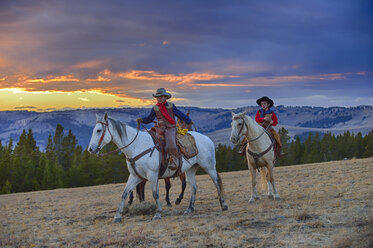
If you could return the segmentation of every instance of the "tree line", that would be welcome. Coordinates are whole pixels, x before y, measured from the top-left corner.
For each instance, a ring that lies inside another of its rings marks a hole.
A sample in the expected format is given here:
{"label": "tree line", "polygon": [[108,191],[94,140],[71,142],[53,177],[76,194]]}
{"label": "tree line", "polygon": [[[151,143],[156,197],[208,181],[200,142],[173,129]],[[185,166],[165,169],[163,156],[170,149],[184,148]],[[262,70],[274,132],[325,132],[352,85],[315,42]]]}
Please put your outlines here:
{"label": "tree line", "polygon": [[[103,184],[123,182],[127,181],[129,175],[124,154],[116,153],[103,157],[99,157],[91,154],[81,146],[77,144],[76,138],[70,130],[65,134],[63,126],[58,124],[53,136],[49,135],[45,151],[41,151],[37,145],[31,129],[22,131],[18,141],[14,146],[12,138],[7,145],[0,143],[0,194],[41,190],[98,185]],[[373,130],[363,137],[361,133],[355,134],[348,132],[337,136],[327,133],[321,138],[319,134],[310,133],[305,141],[301,142],[299,136],[291,142],[287,130],[283,128],[279,130],[283,144],[283,148],[287,156],[281,158],[276,166],[280,166],[328,161],[354,157],[361,158],[373,156]],[[248,165],[244,157],[238,153],[239,146],[234,147],[219,145],[216,149],[216,165],[219,172],[246,170]],[[114,144],[109,144],[102,151],[107,152],[116,148]],[[197,174],[204,174],[200,170]]]}
{"label": "tree line", "polygon": [[[334,135],[330,133],[326,133],[321,137],[319,133],[314,133],[310,132],[303,143],[298,135],[293,141],[289,136],[288,131],[284,128],[280,128],[279,133],[283,146],[283,150],[286,155],[278,160],[275,166],[283,166],[310,163],[326,162],[329,161],[356,158],[365,158],[373,156],[373,130],[363,137],[362,133],[355,134],[347,131],[340,135]],[[216,153],[217,167],[218,171],[229,171],[244,170],[248,168],[246,158],[240,155],[239,152],[240,145],[233,147],[222,145],[218,145]]]}

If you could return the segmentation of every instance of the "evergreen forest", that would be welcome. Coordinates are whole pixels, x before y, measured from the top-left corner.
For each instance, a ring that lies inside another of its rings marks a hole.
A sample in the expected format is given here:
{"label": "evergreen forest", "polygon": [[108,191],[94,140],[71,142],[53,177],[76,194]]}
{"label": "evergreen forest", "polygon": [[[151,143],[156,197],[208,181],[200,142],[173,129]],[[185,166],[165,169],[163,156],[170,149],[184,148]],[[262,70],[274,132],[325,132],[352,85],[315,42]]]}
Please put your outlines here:
{"label": "evergreen forest", "polygon": [[[122,183],[127,181],[129,174],[124,155],[118,152],[104,157],[98,157],[89,153],[86,149],[77,144],[76,138],[70,129],[66,134],[62,125],[57,124],[54,135],[49,135],[45,151],[40,151],[33,136],[32,130],[23,130],[16,145],[11,138],[7,144],[0,143],[0,194],[20,192],[87,186],[114,183]],[[305,141],[301,142],[299,136],[291,142],[287,129],[281,128],[279,132],[283,145],[283,149],[286,155],[279,160],[276,166],[282,166],[321,162],[344,159],[373,157],[373,130],[364,136],[360,133],[356,134],[347,131],[342,135],[324,134],[321,138],[318,133],[310,133]],[[216,149],[216,165],[218,172],[234,171],[247,169],[247,163],[244,157],[238,153],[239,146],[233,147],[222,145],[218,145]],[[108,144],[102,152],[116,150],[115,144]],[[204,173],[200,168],[198,174]]]}

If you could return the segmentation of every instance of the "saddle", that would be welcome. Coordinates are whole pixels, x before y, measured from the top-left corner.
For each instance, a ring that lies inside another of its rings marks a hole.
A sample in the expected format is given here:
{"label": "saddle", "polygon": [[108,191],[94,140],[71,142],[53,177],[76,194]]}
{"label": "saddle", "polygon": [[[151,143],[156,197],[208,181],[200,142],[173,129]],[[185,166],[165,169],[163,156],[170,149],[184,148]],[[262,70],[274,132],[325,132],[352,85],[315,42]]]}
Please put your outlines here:
{"label": "saddle", "polygon": [[[188,133],[184,135],[177,133],[176,138],[176,142],[178,150],[178,166],[173,177],[179,176],[181,174],[182,160],[182,155],[186,159],[190,159],[198,154],[198,150],[195,141],[194,137]],[[165,131],[161,128],[156,125],[151,128],[149,133],[152,137],[155,144],[160,154],[159,165],[160,163],[159,174],[159,178],[163,175],[166,170],[168,166],[167,152],[165,148]]]}

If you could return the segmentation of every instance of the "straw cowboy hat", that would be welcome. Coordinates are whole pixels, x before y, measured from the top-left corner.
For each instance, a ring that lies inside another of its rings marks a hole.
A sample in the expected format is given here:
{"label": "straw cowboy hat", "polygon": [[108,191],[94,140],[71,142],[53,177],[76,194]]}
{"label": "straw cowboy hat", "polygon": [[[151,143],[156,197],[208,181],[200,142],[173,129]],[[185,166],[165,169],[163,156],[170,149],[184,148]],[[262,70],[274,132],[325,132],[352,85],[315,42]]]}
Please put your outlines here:
{"label": "straw cowboy hat", "polygon": [[171,99],[171,94],[167,92],[164,88],[161,88],[157,89],[157,90],[155,94],[153,94],[153,97],[166,96],[168,100],[170,97]]}
{"label": "straw cowboy hat", "polygon": [[273,100],[272,100],[268,97],[266,96],[264,96],[262,97],[258,99],[257,99],[256,103],[260,106],[261,106],[261,102],[263,101],[267,101],[269,104],[269,108],[273,106],[274,104]]}

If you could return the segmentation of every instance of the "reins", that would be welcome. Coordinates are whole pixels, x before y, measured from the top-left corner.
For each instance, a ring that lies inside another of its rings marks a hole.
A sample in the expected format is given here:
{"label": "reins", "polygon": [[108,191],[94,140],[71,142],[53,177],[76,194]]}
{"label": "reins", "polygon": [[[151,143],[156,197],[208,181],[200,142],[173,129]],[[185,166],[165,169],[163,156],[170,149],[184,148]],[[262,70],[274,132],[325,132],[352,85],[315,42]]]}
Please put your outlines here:
{"label": "reins", "polygon": [[[136,139],[139,133],[140,127],[141,126],[137,125],[137,132],[135,136],[132,141],[128,144],[122,147],[116,149],[112,151],[101,154],[99,155],[102,157],[110,154],[115,153],[121,150],[130,146]],[[101,144],[105,135],[106,129],[108,130],[111,137],[113,140],[113,135],[112,135],[108,126],[108,120],[106,120],[106,123],[100,121],[96,122],[99,123],[105,126],[105,128],[101,137],[100,138],[98,145],[100,147]],[[147,129],[146,131],[148,131]]]}
{"label": "reins", "polygon": [[[244,125],[242,125],[238,133],[238,137],[240,135],[243,129],[243,126],[245,126],[248,131],[248,126],[246,122],[243,117],[235,117],[234,120],[241,119],[243,120]],[[269,136],[268,130],[267,132],[268,128],[269,130],[270,124],[259,136],[253,139],[249,140],[248,141],[248,142],[252,142],[257,140],[265,133],[267,133]]]}
{"label": "reins", "polygon": [[[127,157],[125,153],[123,153],[128,161],[129,161],[132,168],[136,175],[143,180],[147,180],[139,174],[135,166],[135,162],[142,157],[147,154],[150,153],[150,157],[151,157],[154,151],[159,145],[158,143],[151,148],[149,148],[139,154],[133,158],[131,158]],[[138,136],[140,130],[140,126],[138,123],[137,128],[137,132],[135,136],[131,142],[124,146],[116,149],[112,151],[106,153],[100,154],[100,158],[101,157],[114,153],[115,153],[123,149],[128,147],[135,141]],[[105,121],[107,122],[96,122],[105,126],[105,128],[101,137],[100,138],[98,146],[99,145],[100,146],[102,142],[105,135],[106,129],[108,130],[113,140],[113,136],[110,131],[108,124],[108,120]],[[149,129],[148,131],[143,125],[143,127],[149,134]]]}
{"label": "reins", "polygon": [[[266,129],[257,137],[248,141],[248,143],[258,140],[264,133],[267,133],[271,141],[271,143],[269,147],[264,151],[259,153],[252,152],[251,150],[247,148],[248,153],[253,157],[256,164],[257,164],[258,160],[258,159],[271,150],[274,145],[274,143],[273,139],[269,133],[268,134],[268,130],[271,126],[272,125],[268,125]],[[238,137],[240,135],[243,129],[243,127],[245,124],[245,126],[248,132],[248,126],[245,120],[244,121],[244,117],[234,117],[234,120],[241,119],[242,119],[244,124],[242,125],[238,133]]]}

